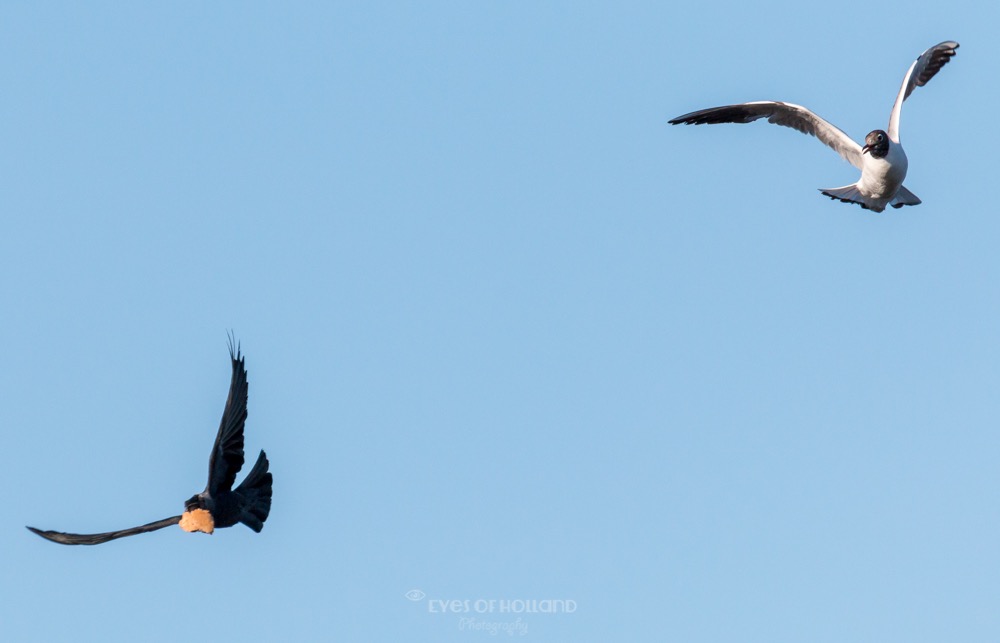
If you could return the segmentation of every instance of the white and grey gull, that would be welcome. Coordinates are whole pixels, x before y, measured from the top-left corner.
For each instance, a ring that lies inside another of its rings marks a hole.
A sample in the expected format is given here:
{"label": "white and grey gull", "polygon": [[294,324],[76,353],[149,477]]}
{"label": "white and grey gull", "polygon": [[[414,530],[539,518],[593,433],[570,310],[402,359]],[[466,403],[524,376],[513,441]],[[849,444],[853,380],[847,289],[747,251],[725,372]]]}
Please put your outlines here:
{"label": "white and grey gull", "polygon": [[820,189],[824,195],[846,202],[859,204],[862,208],[882,212],[887,205],[897,208],[907,205],[918,205],[922,201],[902,185],[907,172],[908,162],[899,137],[900,114],[902,105],[916,87],[925,86],[956,53],[959,43],[947,40],[924,51],[909,68],[892,108],[887,131],[878,129],[869,132],[862,147],[841,130],[806,108],[792,103],[773,101],[759,101],[705,109],[689,113],[670,120],[671,124],[690,124],[749,123],[764,117],[771,123],[788,127],[816,137],[861,171],[861,177],[857,182],[840,188]]}

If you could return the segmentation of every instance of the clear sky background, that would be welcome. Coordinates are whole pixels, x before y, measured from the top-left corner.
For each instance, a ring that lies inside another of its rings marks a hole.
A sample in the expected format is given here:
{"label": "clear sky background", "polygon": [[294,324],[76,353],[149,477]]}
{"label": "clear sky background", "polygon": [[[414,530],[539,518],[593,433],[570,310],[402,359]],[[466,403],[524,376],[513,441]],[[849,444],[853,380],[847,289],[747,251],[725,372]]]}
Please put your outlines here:
{"label": "clear sky background", "polygon": [[[4,509],[0,533],[0,638],[7,640],[486,641],[491,627],[522,627],[516,638],[535,641],[996,641],[1000,636],[1000,221],[996,183],[998,126],[983,119],[998,102],[998,11],[982,3],[750,3],[725,1],[706,4],[541,2],[361,3],[5,3],[0,9],[0,424]],[[885,125],[903,74],[921,50],[950,38],[962,43],[957,58],[904,106],[901,135],[911,163],[906,185],[924,204],[879,215],[829,200],[816,191],[856,181],[856,170],[813,139],[768,124],[670,127],[667,119],[702,107],[773,98],[807,105],[857,139]],[[179,513],[185,498],[202,489],[230,378],[226,330],[241,340],[249,373],[248,461],[266,448],[275,478],[273,510],[262,534],[239,526],[208,536],[172,528],[95,547],[64,547],[36,538],[23,525],[87,533],[128,527]],[[575,612],[502,613],[502,601],[572,600]],[[469,613],[430,611],[445,600],[467,601]]]}

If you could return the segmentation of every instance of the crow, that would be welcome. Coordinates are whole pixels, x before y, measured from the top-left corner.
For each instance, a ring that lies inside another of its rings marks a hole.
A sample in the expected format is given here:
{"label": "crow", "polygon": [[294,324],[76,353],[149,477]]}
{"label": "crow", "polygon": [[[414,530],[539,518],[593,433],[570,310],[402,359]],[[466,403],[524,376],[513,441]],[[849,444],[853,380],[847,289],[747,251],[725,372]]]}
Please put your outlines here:
{"label": "crow", "polygon": [[209,460],[209,474],[206,489],[186,500],[183,514],[127,529],[96,534],[77,534],[40,530],[28,525],[27,529],[44,538],[64,545],[96,545],[120,538],[153,531],[176,524],[188,532],[199,531],[210,534],[217,528],[225,528],[241,523],[260,533],[269,514],[272,495],[272,475],[268,470],[269,462],[263,449],[250,472],[240,485],[232,489],[236,476],[244,464],[244,427],[247,416],[248,384],[244,361],[238,345],[234,346],[234,336],[229,336],[229,350],[232,366],[232,376],[229,393],[219,429]]}

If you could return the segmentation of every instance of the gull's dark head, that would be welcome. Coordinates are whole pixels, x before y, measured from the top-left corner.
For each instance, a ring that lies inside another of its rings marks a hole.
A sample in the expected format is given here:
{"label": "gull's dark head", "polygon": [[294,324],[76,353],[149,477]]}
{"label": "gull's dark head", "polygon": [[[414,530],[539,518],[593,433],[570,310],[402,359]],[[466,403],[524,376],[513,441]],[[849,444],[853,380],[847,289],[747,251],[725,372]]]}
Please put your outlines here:
{"label": "gull's dark head", "polygon": [[889,148],[889,138],[886,132],[882,130],[875,130],[866,135],[865,144],[862,148],[862,154],[868,153],[874,158],[883,158],[887,155]]}

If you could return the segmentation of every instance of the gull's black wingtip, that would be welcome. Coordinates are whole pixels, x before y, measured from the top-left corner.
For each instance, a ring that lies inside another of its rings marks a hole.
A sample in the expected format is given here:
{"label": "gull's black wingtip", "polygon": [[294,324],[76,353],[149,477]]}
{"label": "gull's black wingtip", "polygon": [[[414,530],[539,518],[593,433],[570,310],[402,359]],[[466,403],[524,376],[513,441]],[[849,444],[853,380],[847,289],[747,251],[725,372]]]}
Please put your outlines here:
{"label": "gull's black wingtip", "polygon": [[689,124],[703,124],[697,120],[702,114],[709,110],[698,110],[698,111],[687,113],[669,120],[668,123],[672,125]]}
{"label": "gull's black wingtip", "polygon": [[708,108],[684,114],[667,121],[673,125],[683,124],[692,125],[734,123],[746,124],[761,118],[771,118],[773,114],[761,109],[780,106],[784,104],[773,101],[759,101],[752,103],[746,103]]}

